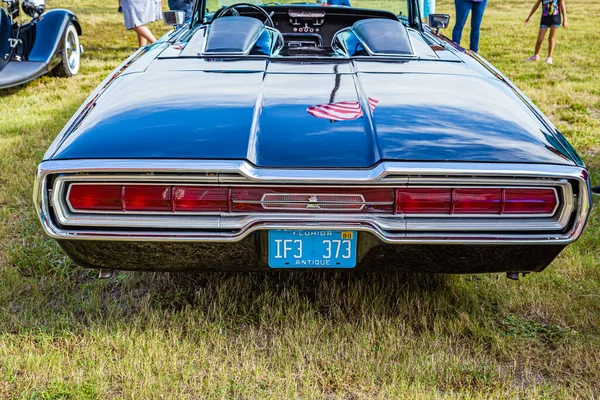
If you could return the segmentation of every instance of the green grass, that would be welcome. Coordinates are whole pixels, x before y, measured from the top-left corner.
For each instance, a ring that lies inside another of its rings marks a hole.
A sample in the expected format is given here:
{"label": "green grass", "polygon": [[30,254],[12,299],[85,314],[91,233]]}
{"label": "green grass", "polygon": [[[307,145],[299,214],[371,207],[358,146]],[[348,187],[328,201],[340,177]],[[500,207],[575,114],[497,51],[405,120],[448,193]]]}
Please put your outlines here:
{"label": "green grass", "polygon": [[[514,282],[499,276],[356,275],[309,273],[241,274],[178,274],[122,273],[107,281],[96,280],[96,273],[75,268],[54,243],[43,235],[30,201],[34,171],[48,145],[92,89],[135,48],[135,37],[125,32],[114,1],[66,0],[50,4],[75,10],[83,23],[85,52],[81,75],[69,80],[46,77],[0,94],[0,377],[0,398],[47,399],[78,398],[345,398],[596,398],[600,396],[600,216],[596,210],[582,239],[568,248],[545,272]],[[592,171],[595,183],[600,185],[600,91],[597,19],[600,3],[584,0],[569,0],[570,30],[559,32],[554,66],[522,62],[530,54],[537,29],[521,25],[531,4],[510,0],[490,2],[483,26],[481,53],[509,76],[544,110],[584,157]],[[452,11],[450,0],[439,4],[440,11]],[[165,32],[165,28],[156,23],[154,32]],[[363,1],[361,5],[390,3]]]}

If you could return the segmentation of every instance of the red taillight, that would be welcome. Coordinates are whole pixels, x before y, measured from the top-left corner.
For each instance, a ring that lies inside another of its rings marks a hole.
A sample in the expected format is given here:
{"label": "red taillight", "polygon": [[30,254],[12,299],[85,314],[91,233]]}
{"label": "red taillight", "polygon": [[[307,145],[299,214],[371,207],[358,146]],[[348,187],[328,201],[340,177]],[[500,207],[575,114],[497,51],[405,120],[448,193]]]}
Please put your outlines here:
{"label": "red taillight", "polygon": [[156,185],[113,185],[91,184],[73,184],[70,189],[68,199],[73,210],[82,211],[136,211],[165,212],[227,212],[229,205],[229,189],[213,187],[178,186]]}
{"label": "red taillight", "polygon": [[215,187],[129,184],[124,185],[104,184],[71,184],[68,194],[68,201],[74,211],[181,212],[314,212],[395,213],[413,215],[549,215],[557,208],[558,200],[555,189],[545,188],[404,188],[400,189],[378,188],[264,187],[237,187],[229,188]]}
{"label": "red taillight", "polygon": [[181,186],[173,187],[173,211],[201,212],[227,212],[229,209],[229,189],[225,188],[199,187],[189,186],[190,187]]}
{"label": "red taillight", "polygon": [[506,189],[503,210],[503,214],[550,214],[558,205],[555,191],[552,189]]}
{"label": "red taillight", "polygon": [[453,207],[452,214],[499,214],[501,210],[502,197],[502,193],[501,189],[455,189],[452,196],[453,200]]}
{"label": "red taillight", "polygon": [[394,190],[386,188],[360,189],[334,188],[306,188],[296,187],[292,188],[286,187],[277,188],[251,187],[234,187],[231,192],[232,212],[287,212],[291,211],[318,212],[365,212],[370,213],[385,212],[392,213],[394,206]]}
{"label": "red taillight", "polygon": [[68,199],[73,209],[77,210],[100,211],[109,211],[122,210],[122,185],[103,185],[73,184],[70,188]]}
{"label": "red taillight", "polygon": [[125,185],[123,189],[123,197],[124,211],[172,211],[171,190],[171,186],[139,185]]}
{"label": "red taillight", "polygon": [[551,214],[558,205],[554,189],[545,188],[518,189],[514,188],[503,189],[487,188],[457,188],[453,189],[427,188],[407,188],[397,190],[396,204],[396,212],[401,214],[440,215],[482,215]]}
{"label": "red taillight", "polygon": [[417,188],[415,189],[399,189],[397,192],[397,212],[405,214],[449,214],[451,210],[451,189]]}

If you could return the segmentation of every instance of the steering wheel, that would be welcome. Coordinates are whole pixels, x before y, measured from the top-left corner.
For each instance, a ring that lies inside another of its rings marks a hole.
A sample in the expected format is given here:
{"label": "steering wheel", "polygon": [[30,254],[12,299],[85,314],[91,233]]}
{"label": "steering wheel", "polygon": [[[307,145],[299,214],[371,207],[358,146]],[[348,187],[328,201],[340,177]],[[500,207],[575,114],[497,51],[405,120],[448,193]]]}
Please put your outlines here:
{"label": "steering wheel", "polygon": [[261,7],[253,4],[247,3],[238,3],[229,6],[217,12],[213,18],[213,21],[218,18],[220,18],[231,12],[231,14],[235,16],[239,16],[240,14],[236,7],[244,7],[251,8],[257,11],[262,14],[265,18],[264,24],[269,27],[274,28],[275,26],[273,21],[270,15]]}

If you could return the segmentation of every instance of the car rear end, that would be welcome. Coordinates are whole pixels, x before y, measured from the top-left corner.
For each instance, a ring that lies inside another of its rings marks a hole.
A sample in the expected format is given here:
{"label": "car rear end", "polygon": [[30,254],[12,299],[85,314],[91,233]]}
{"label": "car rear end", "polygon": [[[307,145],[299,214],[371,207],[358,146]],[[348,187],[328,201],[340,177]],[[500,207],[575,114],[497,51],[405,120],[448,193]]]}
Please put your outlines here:
{"label": "car rear end", "polygon": [[370,169],[303,169],[257,168],[244,161],[156,160],[59,160],[42,162],[38,171],[35,202],[46,233],[57,240],[69,256],[80,266],[108,269],[155,270],[206,270],[339,269],[458,273],[501,272],[507,271],[524,272],[543,270],[569,244],[580,236],[589,213],[591,199],[587,170],[577,166],[528,164],[383,162]]}

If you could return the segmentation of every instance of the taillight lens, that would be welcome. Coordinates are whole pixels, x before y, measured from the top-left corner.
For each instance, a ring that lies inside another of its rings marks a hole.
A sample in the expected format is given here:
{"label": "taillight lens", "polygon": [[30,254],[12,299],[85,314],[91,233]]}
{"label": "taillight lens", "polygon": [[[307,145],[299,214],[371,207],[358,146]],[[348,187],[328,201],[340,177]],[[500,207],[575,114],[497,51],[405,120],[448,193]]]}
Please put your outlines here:
{"label": "taillight lens", "polygon": [[449,214],[451,210],[451,189],[417,188],[415,189],[399,189],[397,192],[397,212],[404,214]]}
{"label": "taillight lens", "polygon": [[502,196],[502,191],[499,189],[455,189],[453,192],[453,214],[499,214],[501,210]]}
{"label": "taillight lens", "polygon": [[225,188],[220,188],[184,186],[177,186],[173,188],[173,211],[202,212],[227,212],[229,209],[229,189]]}
{"label": "taillight lens", "polygon": [[436,188],[406,188],[397,190],[396,203],[396,212],[401,214],[438,215],[511,215],[551,214],[558,204],[555,190],[547,188],[529,188],[525,189],[511,188],[504,189],[486,188],[450,188],[446,189]]}
{"label": "taillight lens", "polygon": [[122,185],[104,185],[98,184],[94,185],[84,184],[75,184],[70,187],[68,195],[68,200],[72,208],[76,210],[99,211],[117,211],[122,210]]}
{"label": "taillight lens", "polygon": [[558,204],[555,191],[552,189],[506,189],[504,201],[503,214],[551,214]]}
{"label": "taillight lens", "polygon": [[137,185],[125,185],[123,191],[123,197],[124,211],[172,211],[171,190],[171,186]]}
{"label": "taillight lens", "polygon": [[229,207],[229,189],[225,188],[211,187],[152,185],[114,185],[92,184],[75,184],[70,187],[68,199],[73,210],[80,211],[133,211],[164,212],[227,212]]}

